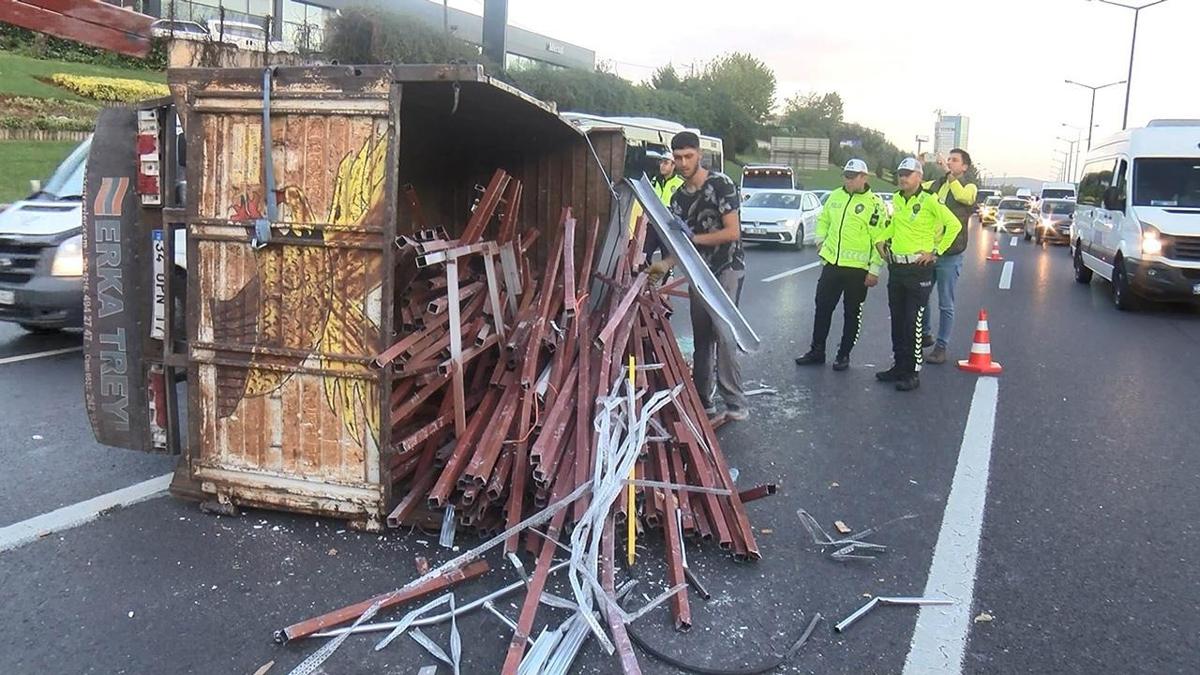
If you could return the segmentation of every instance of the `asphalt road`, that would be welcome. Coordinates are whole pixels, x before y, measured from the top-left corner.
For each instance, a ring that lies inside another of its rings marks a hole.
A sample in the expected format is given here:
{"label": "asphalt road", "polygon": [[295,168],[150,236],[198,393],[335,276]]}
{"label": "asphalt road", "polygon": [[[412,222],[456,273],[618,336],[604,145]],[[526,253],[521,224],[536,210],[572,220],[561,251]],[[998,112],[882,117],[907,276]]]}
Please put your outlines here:
{"label": "asphalt road", "polygon": [[[993,354],[1002,364],[983,524],[962,673],[1193,673],[1200,669],[1198,535],[1200,460],[1188,422],[1200,387],[1200,312],[1154,305],[1132,315],[1111,308],[1104,281],[1075,285],[1065,249],[1002,242],[1001,252],[1013,265],[1011,290],[998,289],[1003,264],[983,261],[992,241],[976,227],[960,287],[952,354],[965,359],[980,307],[989,309]],[[744,486],[777,481],[782,493],[748,506],[765,559],[739,566],[718,552],[691,548],[688,556],[715,598],[706,603],[693,596],[694,629],[675,634],[665,609],[652,612],[634,625],[664,651],[702,664],[745,666],[787,647],[816,611],[829,619],[782,671],[801,673],[898,673],[904,668],[918,618],[913,608],[881,607],[841,635],[829,627],[874,595],[921,595],[942,529],[977,379],[947,365],[926,367],[920,391],[905,395],[874,382],[872,372],[891,363],[884,286],[869,294],[863,333],[848,373],[795,368],[791,360],[808,348],[816,268],[764,283],[763,279],[817,260],[815,254],[750,246],[742,309],[763,339],[764,350],[743,360],[744,379],[779,388],[779,395],[754,398],[751,421],[725,426],[721,441]],[[434,564],[452,555],[420,532],[371,535],[347,531],[338,522],[255,510],[235,519],[201,514],[193,504],[163,497],[105,514],[96,521],[0,554],[0,673],[251,673],[269,661],[285,673],[318,646],[315,642],[275,646],[270,634],[287,623],[399,586],[414,576],[413,555],[426,555]],[[172,460],[102,447],[93,442],[83,410],[78,352],[7,364],[2,358],[77,345],[79,336],[33,339],[0,325],[0,400],[6,400],[0,448],[0,527],[167,472]],[[809,510],[828,530],[839,519],[857,531],[911,513],[872,539],[891,548],[875,562],[839,563],[822,556],[797,521],[798,508]],[[368,638],[353,638],[326,664],[325,673],[410,673],[434,660],[409,640],[375,653]],[[465,672],[494,672],[510,633],[492,616],[480,614],[463,619]],[[652,536],[634,574],[648,582],[647,596],[660,587],[661,541]],[[493,558],[493,572],[458,589],[460,598],[472,598],[515,578]],[[578,663],[580,673],[615,673],[615,662],[590,641]],[[641,657],[646,673],[670,673],[676,669]],[[434,626],[427,633],[444,645],[448,629]],[[540,617],[560,619],[561,612],[543,608]]]}

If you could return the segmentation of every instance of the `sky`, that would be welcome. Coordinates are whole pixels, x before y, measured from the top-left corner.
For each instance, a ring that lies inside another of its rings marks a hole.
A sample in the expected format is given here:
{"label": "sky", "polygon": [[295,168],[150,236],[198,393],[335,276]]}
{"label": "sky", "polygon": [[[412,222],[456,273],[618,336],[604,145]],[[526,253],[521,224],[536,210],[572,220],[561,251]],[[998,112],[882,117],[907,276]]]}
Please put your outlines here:
{"label": "sky", "polygon": [[[1086,146],[1090,91],[1063,83],[1067,78],[1095,86],[1126,79],[1134,12],[1089,0],[742,0],[509,0],[509,19],[512,24],[595,50],[598,59],[612,62],[618,74],[633,81],[646,80],[657,66],[670,62],[683,71],[729,51],[751,52],[776,72],[778,105],[795,93],[837,91],[845,102],[845,120],[878,129],[901,148],[915,150],[917,134],[932,138],[936,109],[970,117],[969,150],[988,175],[1055,179],[1054,153],[1069,148],[1055,137],[1077,137],[1063,122],[1082,129]],[[1200,117],[1200,61],[1195,57],[1200,23],[1200,0],[1170,0],[1140,13],[1128,125],[1137,127],[1154,118]],[[1094,138],[1102,138],[1121,129],[1125,87],[1120,85],[1097,92]],[[449,5],[481,15],[483,0],[449,0]],[[1146,5],[1152,0],[1119,0],[1128,5]]]}

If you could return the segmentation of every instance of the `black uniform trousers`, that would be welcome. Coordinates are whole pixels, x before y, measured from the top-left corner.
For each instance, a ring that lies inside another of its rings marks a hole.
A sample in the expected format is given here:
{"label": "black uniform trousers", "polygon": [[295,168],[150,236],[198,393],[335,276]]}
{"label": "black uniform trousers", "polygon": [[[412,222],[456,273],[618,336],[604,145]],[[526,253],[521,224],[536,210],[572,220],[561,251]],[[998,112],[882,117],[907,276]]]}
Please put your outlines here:
{"label": "black uniform trousers", "polygon": [[839,266],[827,263],[823,267],[816,289],[814,326],[811,348],[815,353],[824,354],[833,314],[839,300],[843,300],[844,319],[842,336],[838,355],[848,357],[859,336],[862,319],[862,306],[867,296],[868,289],[865,285],[867,270],[863,269]]}
{"label": "black uniform trousers", "polygon": [[894,360],[896,369],[900,374],[909,375],[918,373],[923,363],[922,338],[925,331],[926,308],[934,282],[934,265],[926,265],[892,263],[889,267],[888,292]]}

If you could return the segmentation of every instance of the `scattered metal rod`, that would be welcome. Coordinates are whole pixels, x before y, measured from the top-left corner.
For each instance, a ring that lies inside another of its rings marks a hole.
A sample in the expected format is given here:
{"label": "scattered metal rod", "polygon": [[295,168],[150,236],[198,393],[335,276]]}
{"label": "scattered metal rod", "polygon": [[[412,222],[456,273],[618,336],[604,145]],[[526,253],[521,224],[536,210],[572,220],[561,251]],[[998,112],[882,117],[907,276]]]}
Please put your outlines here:
{"label": "scattered metal rod", "polygon": [[834,630],[840,633],[867,614],[878,605],[903,605],[907,606],[920,605],[949,605],[954,604],[953,600],[941,598],[913,597],[893,597],[879,596],[873,598],[853,613],[834,626]]}
{"label": "scattered metal rod", "polygon": [[[486,602],[494,601],[511,594],[526,586],[526,582],[519,580],[467,604],[457,607],[454,615],[463,615],[481,607]],[[322,638],[327,637],[335,637],[344,633],[361,634],[394,630],[401,622],[394,621],[370,624],[363,624],[351,630],[344,628],[316,633],[312,637]],[[421,617],[410,622],[411,626],[425,626],[434,625],[445,622],[451,618],[451,613],[447,612],[442,614],[428,617]],[[570,565],[568,561],[560,561],[551,567],[550,574]]]}
{"label": "scattered metal rod", "polygon": [[769,496],[775,495],[778,491],[778,486],[772,483],[768,483],[744,490],[738,493],[741,501],[745,503]]}
{"label": "scattered metal rod", "polygon": [[706,589],[699,579],[690,568],[685,567],[683,572],[688,583],[697,593],[703,600],[710,600],[712,597],[711,593]]}
{"label": "scattered metal rod", "polygon": [[358,618],[376,602],[380,602],[380,609],[423,598],[446,589],[454,584],[481,576],[489,569],[487,561],[471,561],[460,569],[442,569],[436,576],[432,571],[423,575],[415,582],[408,584],[400,591],[379,595],[364,601],[297,623],[275,632],[274,637],[276,642],[281,643],[300,638],[308,637],[328,628]]}
{"label": "scattered metal rod", "polygon": [[778,390],[770,387],[761,387],[744,391],[743,393],[746,397],[761,395],[774,395],[778,394]]}
{"label": "scattered metal rod", "polygon": [[732,494],[731,490],[723,488],[716,488],[697,485],[693,485],[667,482],[654,480],[638,479],[625,479],[622,484],[643,487],[659,488],[685,492],[690,492],[726,496]]}
{"label": "scattered metal rod", "polygon": [[[517,631],[517,624],[505,615],[489,600],[483,602],[483,608],[492,614],[512,630]],[[526,642],[532,646],[535,641],[526,636]]]}

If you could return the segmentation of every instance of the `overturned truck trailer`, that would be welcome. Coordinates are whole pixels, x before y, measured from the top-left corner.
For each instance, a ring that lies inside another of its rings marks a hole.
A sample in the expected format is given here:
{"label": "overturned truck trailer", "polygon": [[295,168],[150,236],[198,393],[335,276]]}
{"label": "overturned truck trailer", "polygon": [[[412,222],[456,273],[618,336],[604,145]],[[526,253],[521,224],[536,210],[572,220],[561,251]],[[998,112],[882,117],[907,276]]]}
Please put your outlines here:
{"label": "overturned truck trailer", "polygon": [[[581,242],[617,208],[612,188],[624,165],[625,142],[618,130],[595,130],[586,135],[559,118],[552,107],[490,78],[477,66],[292,67],[264,69],[178,69],[168,73],[174,101],[105,112],[96,139],[107,151],[90,159],[87,182],[87,403],[94,430],[101,442],[136,449],[180,452],[175,490],[219,502],[341,517],[369,530],[378,527],[396,500],[387,472],[397,450],[389,419],[394,372],[373,362],[395,340],[405,319],[397,290],[413,260],[400,260],[398,237],[439,228],[457,238],[487,194],[484,187],[499,168],[523,187],[516,218],[525,230],[558,231],[562,209],[572,206]],[[152,262],[171,253],[173,229],[187,232],[185,269],[164,284]],[[118,360],[122,369],[123,406],[113,405],[111,384]],[[124,275],[120,312],[111,312],[113,274]],[[186,312],[186,336],[163,334],[178,312]],[[535,240],[527,255],[544,260],[552,235]],[[125,254],[100,258],[115,236]],[[507,215],[503,202],[495,205],[497,219]],[[157,185],[161,199],[146,197]]]}

